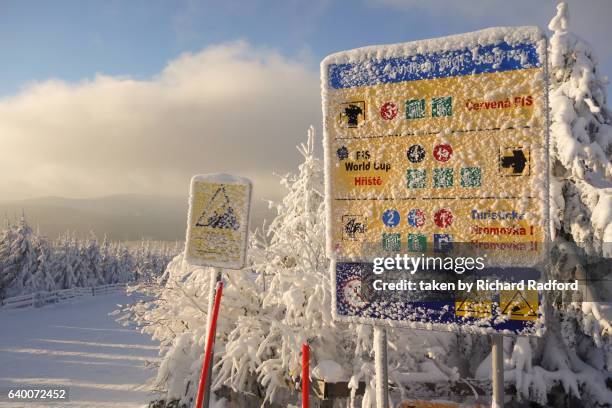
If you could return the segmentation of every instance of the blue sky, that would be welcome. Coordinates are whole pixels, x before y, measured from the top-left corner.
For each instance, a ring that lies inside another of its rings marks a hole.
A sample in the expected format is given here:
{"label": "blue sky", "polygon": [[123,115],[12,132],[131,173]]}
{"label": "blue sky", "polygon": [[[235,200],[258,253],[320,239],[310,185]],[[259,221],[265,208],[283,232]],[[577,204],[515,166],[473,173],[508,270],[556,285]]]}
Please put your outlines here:
{"label": "blue sky", "polygon": [[[196,52],[210,45],[242,39],[255,46],[273,48],[289,58],[297,58],[316,71],[318,62],[329,53],[365,45],[407,41],[463,32],[496,25],[538,25],[544,28],[554,12],[555,1],[537,0],[475,0],[451,1],[389,0],[339,1],[327,0],[299,1],[295,0],[161,1],[62,1],[44,2],[2,0],[0,4],[0,49],[3,56],[0,71],[0,96],[11,95],[28,83],[54,78],[70,81],[93,77],[97,73],[145,78],[154,76],[170,61],[184,52]],[[607,23],[612,14],[612,3],[608,0],[569,1],[573,30],[593,44],[601,58],[604,72],[612,72],[612,51],[607,39],[612,38],[612,25]]]}

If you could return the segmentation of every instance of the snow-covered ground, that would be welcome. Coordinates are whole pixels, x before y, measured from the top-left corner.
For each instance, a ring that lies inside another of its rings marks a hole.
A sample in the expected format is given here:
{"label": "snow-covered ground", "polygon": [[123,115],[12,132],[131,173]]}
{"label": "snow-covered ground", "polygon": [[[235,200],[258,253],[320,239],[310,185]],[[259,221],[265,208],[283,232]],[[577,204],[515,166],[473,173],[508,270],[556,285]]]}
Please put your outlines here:
{"label": "snow-covered ground", "polygon": [[120,326],[109,313],[116,309],[118,304],[124,304],[134,300],[122,292],[103,296],[81,298],[73,301],[34,309],[0,311],[0,388],[27,385],[66,386],[70,388],[70,403],[37,405],[33,403],[14,403],[0,402],[0,407],[80,407],[84,408],[111,407],[120,407],[124,408],[145,407],[152,398],[146,383],[149,378],[155,375],[155,370],[145,368],[145,362],[157,360],[158,344],[140,332]]}

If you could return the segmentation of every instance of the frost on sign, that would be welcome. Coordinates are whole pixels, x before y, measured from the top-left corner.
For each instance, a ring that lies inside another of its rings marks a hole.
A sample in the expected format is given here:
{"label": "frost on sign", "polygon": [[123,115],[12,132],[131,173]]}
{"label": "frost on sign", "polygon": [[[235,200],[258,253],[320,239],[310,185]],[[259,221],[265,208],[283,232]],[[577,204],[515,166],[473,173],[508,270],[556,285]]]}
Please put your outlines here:
{"label": "frost on sign", "polygon": [[[334,261],[335,311],[338,318],[355,321],[382,320],[417,326],[422,323],[450,326],[455,323],[469,325],[468,318],[479,314],[494,317],[491,313],[470,313],[474,302],[461,299],[441,305],[430,313],[423,313],[410,304],[384,304],[364,301],[362,277],[374,258],[404,254],[411,256],[456,254],[461,250],[477,256],[487,255],[487,267],[522,267],[514,273],[528,279],[539,279],[531,274],[544,258],[547,240],[548,198],[546,69],[546,37],[537,27],[496,28],[455,36],[395,45],[367,47],[330,55],[321,64],[324,121],[327,206],[327,252]],[[540,303],[530,294],[522,294],[521,299],[528,299],[529,306],[513,306],[505,322],[494,327],[518,332],[533,322]],[[484,303],[507,302],[506,295]]]}
{"label": "frost on sign", "polygon": [[196,265],[222,267],[232,269],[240,269],[244,266],[250,204],[251,184],[249,180],[221,174],[195,176],[191,182],[190,201],[186,247],[186,260],[190,263]]}

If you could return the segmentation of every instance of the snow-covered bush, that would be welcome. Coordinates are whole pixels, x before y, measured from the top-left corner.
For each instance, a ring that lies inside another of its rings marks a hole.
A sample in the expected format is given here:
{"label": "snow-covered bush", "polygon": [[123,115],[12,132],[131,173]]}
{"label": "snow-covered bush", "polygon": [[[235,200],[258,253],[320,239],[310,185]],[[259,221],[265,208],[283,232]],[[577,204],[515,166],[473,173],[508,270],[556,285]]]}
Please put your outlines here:
{"label": "snow-covered bush", "polygon": [[[322,164],[314,153],[315,134],[311,127],[307,143],[298,147],[303,159],[297,174],[284,176],[280,182],[287,192],[281,203],[270,203],[277,214],[270,224],[257,231],[251,239],[248,270],[227,272],[215,349],[216,367],[214,389],[224,386],[260,397],[260,401],[286,402],[297,397],[290,392],[299,380],[301,361],[300,350],[303,342],[310,343],[313,373],[326,379],[349,381],[354,390],[361,381],[368,385],[363,407],[373,406],[374,377],[372,337],[372,328],[368,326],[339,324],[334,322],[331,315],[331,286],[328,260],[325,256],[325,225]],[[210,275],[210,268],[189,267],[179,255],[170,264],[161,280],[162,288],[146,288],[155,300],[148,302],[142,301],[128,308],[122,319],[136,323],[162,343],[162,360],[155,382],[164,399],[190,404],[195,394],[205,342]],[[415,332],[397,330],[389,332],[390,376],[399,383],[413,379],[419,381],[456,379],[459,374],[455,367],[458,355],[456,334]]]}

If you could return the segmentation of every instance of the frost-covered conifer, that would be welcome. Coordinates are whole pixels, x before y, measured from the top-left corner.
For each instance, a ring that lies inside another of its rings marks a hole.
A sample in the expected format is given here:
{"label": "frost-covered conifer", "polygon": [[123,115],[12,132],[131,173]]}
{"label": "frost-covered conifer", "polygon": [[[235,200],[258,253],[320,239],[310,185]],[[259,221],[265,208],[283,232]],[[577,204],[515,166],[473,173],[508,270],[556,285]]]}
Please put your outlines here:
{"label": "frost-covered conifer", "polygon": [[[38,282],[32,279],[35,274],[41,277],[46,277],[43,264],[47,259],[43,256],[41,259],[41,252],[43,248],[26,221],[25,216],[22,216],[14,232],[12,239],[10,243],[8,256],[2,262],[3,266],[2,275],[7,277],[8,282],[6,291],[8,296],[24,293],[28,293],[40,290]],[[41,285],[46,286],[47,281]]]}
{"label": "frost-covered conifer", "polygon": [[[590,46],[569,31],[569,16],[567,3],[560,3],[549,27],[553,32],[549,47],[551,138],[551,229],[553,238],[551,278],[571,280],[576,279],[610,279],[612,250],[612,130],[610,126],[611,112],[607,105],[606,85],[607,79],[600,74],[596,57]],[[551,304],[552,293],[547,294],[549,303],[545,311],[547,333],[542,339],[533,338],[505,339],[505,351],[507,355],[506,374],[523,398],[549,406],[548,395],[554,385],[561,385],[565,393],[582,400],[583,406],[602,407],[612,401],[612,393],[607,386],[612,360],[610,340],[612,314],[608,304],[592,302],[610,299],[610,293],[600,292],[591,284],[584,293],[589,298],[564,300]],[[480,365],[476,376],[490,377],[490,359],[486,358]]]}
{"label": "frost-covered conifer", "polygon": [[0,233],[0,299],[7,297],[6,292],[14,277],[14,270],[9,270],[8,268],[9,257],[11,252],[12,242],[14,238],[14,228],[10,224],[7,217],[4,221],[4,229]]}
{"label": "frost-covered conifer", "polygon": [[100,247],[97,239],[94,233],[90,232],[89,236],[86,242],[83,246],[83,263],[87,271],[88,279],[88,286],[95,286],[105,284],[104,271],[103,269],[104,265]]}
{"label": "frost-covered conifer", "polygon": [[31,237],[32,244],[36,255],[35,269],[31,273],[26,279],[24,287],[25,292],[47,291],[52,291],[56,289],[56,283],[51,268],[53,264],[52,259],[52,249],[48,242],[38,234]]}

